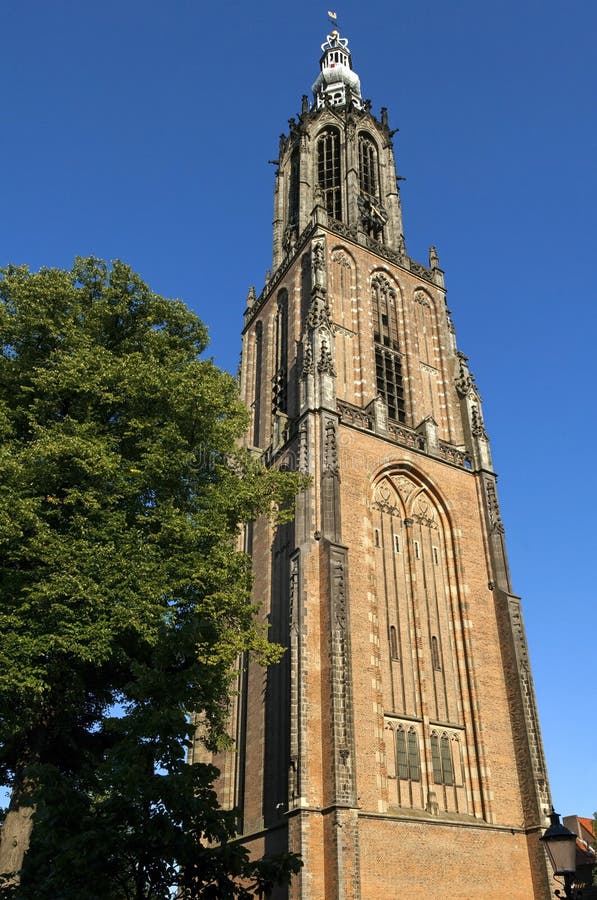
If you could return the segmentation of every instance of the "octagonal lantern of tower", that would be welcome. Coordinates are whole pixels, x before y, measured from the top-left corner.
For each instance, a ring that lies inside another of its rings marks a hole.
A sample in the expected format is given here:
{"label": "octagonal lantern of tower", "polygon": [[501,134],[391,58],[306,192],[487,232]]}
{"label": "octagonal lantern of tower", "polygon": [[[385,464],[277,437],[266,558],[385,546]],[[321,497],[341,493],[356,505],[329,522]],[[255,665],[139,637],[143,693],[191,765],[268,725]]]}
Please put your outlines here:
{"label": "octagonal lantern of tower", "polygon": [[358,109],[362,109],[362,103],[359,77],[352,69],[351,56],[347,38],[341,38],[337,30],[333,30],[321,47],[323,54],[320,60],[320,66],[321,70],[312,88],[317,109],[326,105],[337,106],[345,106],[351,104]]}

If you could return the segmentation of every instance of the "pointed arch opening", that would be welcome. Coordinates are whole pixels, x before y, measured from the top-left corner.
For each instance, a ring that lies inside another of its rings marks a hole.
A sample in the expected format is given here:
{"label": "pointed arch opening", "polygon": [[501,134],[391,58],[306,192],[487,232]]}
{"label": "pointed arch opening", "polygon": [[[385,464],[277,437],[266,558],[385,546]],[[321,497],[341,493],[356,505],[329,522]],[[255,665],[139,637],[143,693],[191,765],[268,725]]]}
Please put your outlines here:
{"label": "pointed arch opening", "polygon": [[342,221],[342,190],[341,143],[339,129],[329,126],[319,136],[317,142],[317,183],[323,194],[324,206],[329,216],[337,221]]}
{"label": "pointed arch opening", "polygon": [[414,727],[409,728],[407,732],[401,724],[397,729],[396,736],[397,764],[398,775],[401,780],[420,781],[421,771],[418,738]]}
{"label": "pointed arch opening", "polygon": [[337,373],[336,388],[338,398],[353,404],[359,404],[362,392],[360,332],[358,303],[356,285],[356,265],[353,257],[345,246],[335,246],[331,253],[331,262],[328,272],[328,298],[333,322],[336,328],[335,341],[336,365]]}
{"label": "pointed arch opening", "polygon": [[371,280],[371,299],[375,349],[376,381],[377,392],[386,402],[390,419],[400,422],[406,422],[405,395],[403,377],[402,355],[400,351],[398,304],[398,293],[389,280],[382,273],[376,273]]}
{"label": "pointed arch opening", "polygon": [[288,308],[288,293],[284,288],[278,295],[277,309],[275,319],[274,344],[275,360],[272,390],[272,413],[287,413],[288,405]]}
{"label": "pointed arch opening", "polygon": [[382,701],[385,721],[393,725],[393,745],[385,744],[393,762],[387,762],[388,803],[407,808],[426,808],[430,796],[442,812],[469,813],[475,806],[472,791],[479,782],[479,760],[470,749],[470,735],[462,711],[471,702],[461,644],[464,624],[458,599],[459,583],[457,567],[458,523],[437,483],[412,463],[395,461],[382,464],[372,473],[370,501],[371,526],[379,535],[379,546],[375,550],[372,599],[381,634],[387,635],[380,661]]}
{"label": "pointed arch opening", "polygon": [[255,351],[255,377],[254,392],[253,415],[253,444],[255,447],[259,446],[260,438],[261,404],[263,357],[263,329],[262,322],[258,321],[255,327],[254,333]]}
{"label": "pointed arch opening", "polygon": [[463,706],[461,668],[455,636],[462,628],[454,598],[455,573],[451,526],[443,501],[431,485],[413,470],[402,465],[389,465],[379,470],[371,486],[371,532],[375,554],[375,579],[377,611],[383,631],[388,637],[385,659],[384,706],[389,713],[420,718],[425,707],[435,722],[459,723]]}
{"label": "pointed arch opening", "polygon": [[455,785],[454,764],[450,737],[446,733],[440,734],[434,730],[431,734],[431,750],[432,756],[433,778],[435,784],[450,786]]}
{"label": "pointed arch opening", "polygon": [[358,139],[359,171],[359,184],[361,192],[365,194],[370,198],[375,200],[379,199],[379,158],[377,146],[369,134],[365,132],[360,132]]}

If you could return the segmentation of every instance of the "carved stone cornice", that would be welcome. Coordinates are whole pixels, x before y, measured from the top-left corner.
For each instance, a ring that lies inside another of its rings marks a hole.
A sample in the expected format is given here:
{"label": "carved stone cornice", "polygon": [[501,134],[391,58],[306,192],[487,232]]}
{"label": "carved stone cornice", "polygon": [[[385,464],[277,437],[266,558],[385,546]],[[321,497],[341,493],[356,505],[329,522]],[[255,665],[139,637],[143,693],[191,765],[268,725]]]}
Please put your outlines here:
{"label": "carved stone cornice", "polygon": [[[314,234],[318,226],[316,222],[310,222],[300,235],[288,243],[286,255],[276,270],[268,280],[264,288],[251,307],[245,311],[245,330],[249,327],[269,296],[273,292],[296,258],[304,249],[306,243]],[[364,243],[366,247],[384,259],[412,272],[422,279],[437,287],[433,271],[408,257],[405,250],[401,252],[395,251],[365,235]],[[356,227],[328,218],[327,228],[332,232],[358,245],[363,244]]]}
{"label": "carved stone cornice", "polygon": [[[425,453],[429,452],[425,436],[417,431],[402,424],[389,422],[383,433],[383,438],[404,447]],[[337,401],[337,410],[340,416],[340,421],[349,426],[374,434],[376,433],[374,417],[365,410],[343,401]],[[439,440],[436,449],[432,455],[460,468],[471,469],[471,461],[467,452],[447,442]]]}
{"label": "carved stone cornice", "polygon": [[345,238],[356,244],[363,245],[379,256],[401,267],[409,270],[425,281],[437,286],[433,270],[415,261],[407,255],[403,237],[401,236],[400,249],[396,251],[368,236],[359,235],[358,230],[354,227],[334,219],[328,218],[328,227],[332,232]]}

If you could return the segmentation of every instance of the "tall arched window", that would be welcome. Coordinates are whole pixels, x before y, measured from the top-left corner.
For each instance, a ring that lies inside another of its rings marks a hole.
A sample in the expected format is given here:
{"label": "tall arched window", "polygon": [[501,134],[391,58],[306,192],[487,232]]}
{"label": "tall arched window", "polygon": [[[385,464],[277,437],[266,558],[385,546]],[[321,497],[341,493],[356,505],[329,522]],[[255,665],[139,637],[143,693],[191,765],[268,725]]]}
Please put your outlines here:
{"label": "tall arched window", "polygon": [[374,332],[376,367],[376,381],[377,391],[387,402],[389,419],[405,422],[405,410],[403,380],[398,328],[397,293],[383,275],[377,274],[372,280],[372,308]]}
{"label": "tall arched window", "polygon": [[412,727],[406,734],[403,727],[399,726],[396,733],[396,744],[398,777],[403,780],[420,781],[420,763],[418,741],[416,731]]}
{"label": "tall arched window", "polygon": [[273,412],[287,412],[287,359],[288,337],[288,295],[286,289],[279,293],[274,335],[275,347],[275,362],[273,382],[273,395],[272,400]]}
{"label": "tall arched window", "polygon": [[365,133],[360,133],[358,137],[359,195],[358,201],[361,212],[361,227],[373,238],[378,241],[383,241],[383,226],[385,222],[385,214],[381,212],[380,184],[378,154],[377,146],[371,136]]}
{"label": "tall arched window", "polygon": [[434,342],[434,318],[431,302],[425,293],[419,291],[415,293],[415,307],[419,353],[420,360],[430,365],[436,365]]}
{"label": "tall arched window", "polygon": [[358,140],[359,162],[359,183],[361,191],[371,197],[377,199],[379,194],[378,155],[376,146],[372,139],[366,134],[361,133]]}
{"label": "tall arched window", "polygon": [[447,735],[445,734],[441,736],[440,746],[444,784],[449,785],[454,785],[454,769],[451,750],[450,741]]}
{"label": "tall arched window", "polygon": [[299,220],[299,202],[300,158],[299,149],[295,148],[292,152],[290,167],[289,192],[288,203],[288,225],[297,225]]}
{"label": "tall arched window", "polygon": [[254,446],[259,446],[260,434],[261,400],[261,390],[263,346],[263,333],[262,322],[257,322],[255,329],[255,381],[254,404],[254,418],[253,441]]}
{"label": "tall arched window", "polygon": [[412,727],[408,733],[407,745],[409,765],[410,779],[414,781],[420,781],[420,763],[418,743],[418,739],[415,731]]}
{"label": "tall arched window", "polygon": [[324,205],[329,216],[337,220],[342,220],[341,181],[340,135],[338,129],[330,127],[324,130],[318,138],[317,147],[317,178],[318,186],[322,190],[324,198]]}
{"label": "tall arched window", "polygon": [[400,349],[398,335],[397,293],[386,277],[380,274],[373,276],[371,284],[372,289],[374,336],[374,341],[397,351]]}
{"label": "tall arched window", "polygon": [[431,745],[434,782],[437,784],[454,785],[454,768],[449,737],[445,733],[440,736],[435,732],[431,733]]}

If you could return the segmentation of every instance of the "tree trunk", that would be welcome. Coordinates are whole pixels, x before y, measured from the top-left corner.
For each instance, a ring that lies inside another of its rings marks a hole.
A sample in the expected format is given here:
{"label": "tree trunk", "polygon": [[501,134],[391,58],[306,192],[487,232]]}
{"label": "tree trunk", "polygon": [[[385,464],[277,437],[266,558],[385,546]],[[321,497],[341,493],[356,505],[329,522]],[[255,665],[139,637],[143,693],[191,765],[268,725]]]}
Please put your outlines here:
{"label": "tree trunk", "polygon": [[[0,837],[0,879],[8,877],[5,887],[18,881],[18,875],[23,865],[24,858],[28,848],[33,825],[32,820],[34,808],[28,804],[22,790],[15,788],[12,794],[8,812],[2,827]],[[3,886],[0,882],[0,891]]]}

